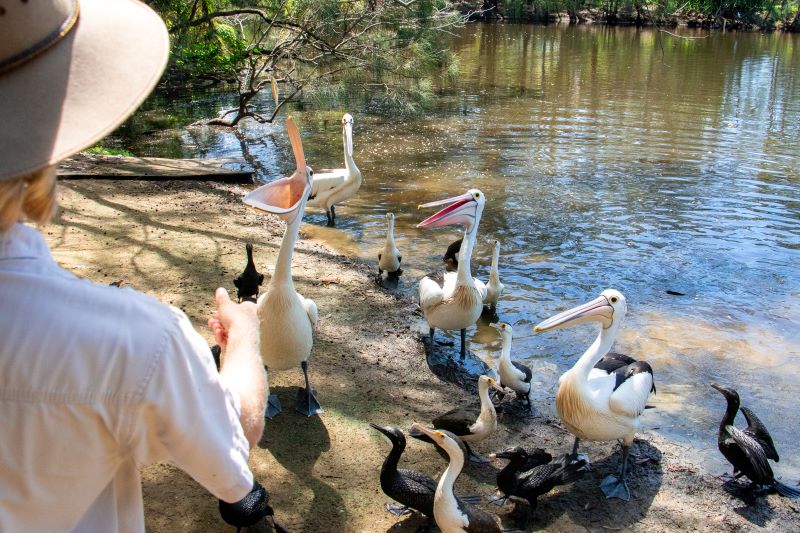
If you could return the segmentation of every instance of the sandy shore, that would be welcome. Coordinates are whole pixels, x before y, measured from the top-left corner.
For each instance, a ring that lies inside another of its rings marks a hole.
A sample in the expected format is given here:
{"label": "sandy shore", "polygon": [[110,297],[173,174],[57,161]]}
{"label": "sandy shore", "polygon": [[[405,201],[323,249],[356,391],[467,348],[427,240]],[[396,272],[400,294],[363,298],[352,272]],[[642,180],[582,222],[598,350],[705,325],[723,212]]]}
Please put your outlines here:
{"label": "sandy shore", "polygon": [[[411,532],[424,522],[417,514],[396,518],[382,508],[387,499],[378,485],[379,467],[390,447],[387,439],[367,425],[368,421],[407,428],[413,421],[423,421],[473,399],[468,393],[433,376],[426,366],[422,341],[418,333],[422,318],[415,304],[386,292],[374,283],[369,265],[353,262],[318,243],[300,240],[293,259],[297,291],[316,300],[321,318],[310,363],[311,378],[326,413],[307,419],[293,411],[296,390],[304,382],[300,369],[270,374],[270,383],[285,411],[267,423],[263,439],[249,461],[258,480],[270,491],[277,518],[292,532]],[[102,283],[124,279],[125,284],[183,309],[210,342],[211,335],[204,323],[213,310],[212,294],[217,285],[234,291],[232,280],[244,267],[244,242],[253,241],[257,267],[269,276],[282,235],[282,222],[247,210],[240,201],[246,187],[211,183],[112,181],[63,181],[60,196],[61,209],[54,223],[43,229],[58,262],[78,275]],[[618,465],[619,449],[609,444],[588,444],[582,449],[590,455],[594,469],[581,479],[541,499],[531,529],[559,531],[748,531],[753,530],[800,531],[800,502],[790,502],[773,494],[748,500],[723,490],[721,480],[698,471],[685,448],[652,434],[641,434],[633,448],[630,487],[635,497],[628,503],[607,502],[598,488],[600,480]],[[218,516],[216,500],[186,475],[171,466],[153,465],[142,469],[147,529],[153,532],[196,531],[231,531]],[[553,416],[552,405],[539,405],[540,417],[525,420],[503,413],[497,434],[475,448],[486,454],[512,445],[543,447],[555,454],[568,450],[572,439]],[[468,465],[457,484],[461,493],[491,494],[498,465]],[[442,459],[426,444],[413,441],[400,463],[436,476],[445,468]],[[507,516],[513,506],[498,508],[485,507]],[[779,443],[785,454],[790,452],[789,443]],[[508,515],[504,521],[510,528],[514,522]]]}

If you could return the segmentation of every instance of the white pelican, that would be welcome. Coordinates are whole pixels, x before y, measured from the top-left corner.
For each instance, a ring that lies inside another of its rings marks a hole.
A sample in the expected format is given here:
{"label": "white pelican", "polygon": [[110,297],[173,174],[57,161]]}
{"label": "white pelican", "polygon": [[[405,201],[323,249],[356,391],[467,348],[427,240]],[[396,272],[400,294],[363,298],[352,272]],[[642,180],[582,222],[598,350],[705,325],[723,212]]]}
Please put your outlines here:
{"label": "white pelican", "polygon": [[575,437],[572,456],[576,456],[580,439],[595,441],[622,440],[622,458],[619,476],[609,475],[603,480],[601,487],[607,498],[619,498],[628,501],[630,494],[625,480],[629,450],[640,422],[640,416],[644,412],[650,392],[655,390],[652,370],[649,364],[623,356],[624,360],[615,354],[604,358],[615,340],[626,313],[626,300],[620,292],[608,288],[595,300],[556,315],[535,326],[534,332],[547,331],[587,322],[599,322],[602,328],[596,340],[571,368],[560,377],[556,401],[558,415],[566,427]]}
{"label": "white pelican", "polygon": [[[311,184],[313,170],[306,165],[299,131],[292,118],[287,117],[287,128],[296,160],[297,168],[291,177],[279,179],[256,189],[245,196],[244,203],[261,211],[275,214],[286,221],[287,225],[267,292],[260,296],[257,303],[257,312],[260,319],[260,348],[263,361],[268,370],[284,370],[300,365],[304,373],[306,386],[305,391],[301,389],[297,410],[309,416],[323,412],[309,385],[307,363],[313,344],[313,331],[318,319],[318,310],[313,300],[301,296],[294,288],[291,269],[293,252]],[[271,397],[267,415],[273,416],[280,411],[280,404],[276,402],[277,398]]]}
{"label": "white pelican", "polygon": [[393,278],[397,279],[402,272],[400,268],[402,260],[402,256],[396,246],[394,238],[394,217],[393,213],[386,213],[387,227],[387,234],[385,244],[378,256],[378,262],[379,278],[385,270],[389,278]]}
{"label": "white pelican", "polygon": [[455,495],[454,490],[455,483],[463,468],[465,456],[467,452],[463,442],[455,435],[447,430],[430,429],[414,422],[412,429],[420,431],[429,437],[434,443],[445,451],[449,458],[449,463],[447,468],[440,478],[434,496],[433,512],[436,524],[443,533],[498,533],[502,531],[496,516],[487,513],[478,507],[471,505]]}
{"label": "white pelican", "polygon": [[420,223],[417,227],[434,227],[455,224],[465,225],[464,242],[459,251],[457,272],[445,272],[442,286],[427,276],[422,278],[419,283],[419,302],[430,329],[430,344],[432,349],[435,328],[447,330],[459,329],[461,333],[461,358],[466,356],[466,328],[475,323],[481,315],[486,289],[485,283],[472,277],[470,263],[481,215],[485,204],[485,196],[480,190],[470,189],[466,194],[456,197],[424,204],[418,207],[425,207],[449,204],[448,206]]}
{"label": "white pelican", "polygon": [[499,241],[495,240],[491,243],[492,245],[493,253],[490,272],[489,281],[487,285],[487,293],[483,303],[484,305],[488,305],[491,313],[495,313],[497,301],[504,291],[504,284],[499,280],[498,265],[499,261],[500,245]]}
{"label": "white pelican", "polygon": [[324,208],[328,219],[328,226],[335,226],[335,204],[343,202],[356,194],[362,183],[362,176],[353,159],[353,146],[352,133],[353,119],[350,114],[345,114],[342,119],[342,131],[344,151],[344,160],[345,168],[341,169],[324,170],[314,175],[308,202],[309,206]]}
{"label": "white pelican", "polygon": [[513,332],[513,328],[507,323],[501,322],[489,324],[493,327],[498,330],[501,335],[502,341],[502,349],[499,359],[498,371],[500,378],[501,385],[509,388],[515,391],[521,399],[526,397],[531,414],[535,412],[532,400],[532,372],[529,367],[516,361],[511,361],[511,353]]}

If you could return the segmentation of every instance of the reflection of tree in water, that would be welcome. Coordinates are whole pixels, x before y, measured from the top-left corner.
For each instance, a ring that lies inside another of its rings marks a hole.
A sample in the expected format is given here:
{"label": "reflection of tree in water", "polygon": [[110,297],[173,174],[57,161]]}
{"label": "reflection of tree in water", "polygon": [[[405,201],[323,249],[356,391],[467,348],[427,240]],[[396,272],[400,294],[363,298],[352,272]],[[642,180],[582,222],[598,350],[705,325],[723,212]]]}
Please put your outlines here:
{"label": "reflection of tree in water", "polygon": [[[293,409],[297,387],[274,387],[271,392],[278,395],[284,407],[283,411],[272,420],[267,420],[267,426],[259,446],[268,450],[279,463],[297,477],[296,484],[299,488],[306,487],[312,491],[314,496],[303,518],[303,529],[322,531],[316,526],[318,520],[325,520],[325,531],[344,530],[347,520],[347,513],[328,514],[324,517],[320,516],[319,509],[345,509],[345,505],[339,493],[332,487],[313,475],[314,466],[322,453],[330,449],[330,438],[321,416],[305,417]],[[277,514],[280,520],[280,510],[276,510]]]}

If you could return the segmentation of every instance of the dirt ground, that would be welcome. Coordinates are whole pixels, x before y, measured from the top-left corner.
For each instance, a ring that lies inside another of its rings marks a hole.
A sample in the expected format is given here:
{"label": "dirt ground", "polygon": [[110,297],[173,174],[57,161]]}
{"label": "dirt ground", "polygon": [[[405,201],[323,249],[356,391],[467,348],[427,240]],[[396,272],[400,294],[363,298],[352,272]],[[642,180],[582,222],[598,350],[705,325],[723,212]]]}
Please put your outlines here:
{"label": "dirt ground", "polygon": [[[279,396],[285,410],[268,423],[259,447],[252,451],[250,463],[257,479],[268,489],[278,520],[292,532],[412,532],[425,522],[416,514],[398,518],[386,512],[378,478],[381,464],[390,447],[387,439],[367,425],[368,421],[407,428],[413,421],[423,422],[454,407],[474,400],[470,393],[436,378],[427,368],[421,335],[422,318],[415,304],[381,289],[373,280],[373,266],[355,262],[319,244],[301,238],[294,254],[294,278],[298,292],[317,301],[321,317],[310,362],[310,376],[325,411],[320,417],[305,418],[293,410],[297,388],[304,383],[300,369],[270,374],[270,389]],[[210,183],[75,180],[61,182],[60,211],[53,224],[43,228],[58,262],[78,275],[103,284],[123,279],[125,284],[183,309],[209,342],[212,336],[204,323],[213,310],[213,291],[219,285],[234,291],[232,280],[245,266],[244,242],[253,241],[257,268],[269,276],[282,236],[283,222],[246,210],[240,199],[249,187]],[[600,480],[617,466],[621,454],[615,445],[587,443],[582,449],[592,459],[592,470],[579,480],[541,498],[531,530],[571,531],[800,531],[800,502],[790,502],[773,494],[750,499],[722,490],[722,481],[697,469],[687,449],[652,434],[641,434],[633,448],[630,487],[634,498],[626,503],[606,501],[598,487]],[[182,472],[168,465],[153,465],[142,468],[147,530],[155,532],[233,531],[219,519],[216,499]],[[545,448],[554,454],[566,451],[573,441],[554,416],[552,402],[539,406],[540,417],[521,420],[513,411],[502,413],[497,434],[474,448],[485,454],[514,445]],[[499,463],[484,465],[468,464],[457,483],[459,493],[491,494]],[[437,476],[446,464],[429,445],[412,439],[400,465]],[[504,523],[513,528],[512,505],[500,508],[486,504],[485,508],[506,517]]]}

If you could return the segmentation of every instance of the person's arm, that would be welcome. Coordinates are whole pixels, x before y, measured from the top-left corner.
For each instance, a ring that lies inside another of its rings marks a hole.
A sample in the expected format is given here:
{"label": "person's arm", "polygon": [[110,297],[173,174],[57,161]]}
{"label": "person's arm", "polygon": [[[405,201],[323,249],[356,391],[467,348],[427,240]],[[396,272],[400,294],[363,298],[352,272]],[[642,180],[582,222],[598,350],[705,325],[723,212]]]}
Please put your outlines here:
{"label": "person's arm", "polygon": [[220,379],[238,396],[241,408],[240,421],[246,437],[251,448],[257,445],[263,432],[265,421],[267,376],[259,352],[259,322],[256,312],[256,306],[253,302],[234,303],[224,288],[218,288],[215,295],[217,314],[209,320],[209,324],[224,354],[221,361]]}

